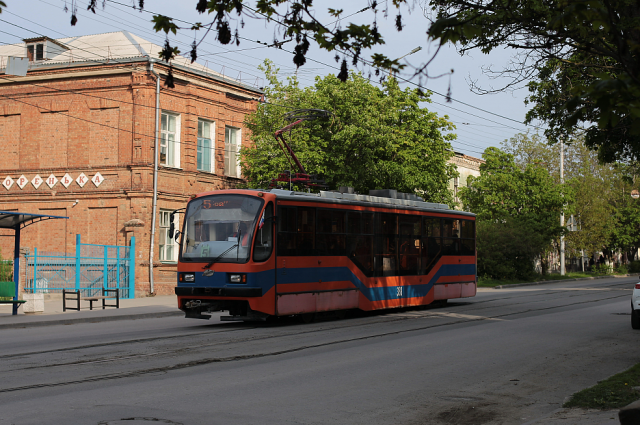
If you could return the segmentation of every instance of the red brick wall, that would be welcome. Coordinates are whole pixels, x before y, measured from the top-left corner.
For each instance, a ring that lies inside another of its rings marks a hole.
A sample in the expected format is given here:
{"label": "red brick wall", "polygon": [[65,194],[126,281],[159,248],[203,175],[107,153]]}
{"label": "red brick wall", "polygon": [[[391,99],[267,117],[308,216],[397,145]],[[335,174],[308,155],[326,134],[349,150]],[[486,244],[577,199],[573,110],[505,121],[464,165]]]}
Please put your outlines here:
{"label": "red brick wall", "polygon": [[[103,75],[79,76],[86,68],[47,71],[29,74],[44,77],[33,84],[0,84],[0,146],[4,159],[0,164],[0,182],[8,175],[17,180],[22,174],[30,181],[38,174],[43,180],[53,173],[60,181],[67,172],[75,180],[82,172],[90,179],[98,172],[106,179],[98,188],[90,181],[81,188],[74,180],[67,189],[59,182],[52,189],[44,183],[36,189],[30,182],[21,190],[15,183],[8,191],[0,185],[0,210],[18,210],[24,212],[69,216],[69,220],[50,220],[27,227],[23,232],[22,246],[46,251],[75,252],[75,234],[81,234],[84,243],[129,245],[132,236],[136,236],[136,288],[138,292],[149,291],[148,265],[152,215],[155,82],[143,63],[123,74],[123,65],[100,66],[91,70],[109,72]],[[255,109],[257,102],[232,99],[226,96],[227,91],[255,97],[256,93],[193,75],[182,75],[176,70],[176,89],[161,88],[160,107],[180,114],[180,169],[160,167],[158,181],[158,210],[184,208],[191,194],[218,188],[232,187],[240,180],[223,177],[224,127],[228,125],[241,128],[245,114]],[[216,173],[198,172],[196,161],[197,124],[199,117],[215,122]],[[175,285],[175,265],[158,263],[158,227],[156,227],[154,275],[156,293],[172,293]],[[0,251],[5,259],[13,254],[13,238],[0,237]],[[145,227],[125,227],[126,222],[134,218],[142,220]],[[242,144],[249,143],[249,131],[242,128]],[[19,95],[22,103],[8,99]],[[46,79],[53,74],[59,74],[57,79]]]}

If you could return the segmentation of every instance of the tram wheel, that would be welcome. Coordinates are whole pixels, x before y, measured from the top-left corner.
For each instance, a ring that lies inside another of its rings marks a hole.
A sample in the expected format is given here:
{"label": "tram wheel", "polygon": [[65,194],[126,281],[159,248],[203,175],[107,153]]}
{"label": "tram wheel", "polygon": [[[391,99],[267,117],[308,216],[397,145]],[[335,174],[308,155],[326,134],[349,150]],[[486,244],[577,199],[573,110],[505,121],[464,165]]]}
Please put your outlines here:
{"label": "tram wheel", "polygon": [[315,322],[316,318],[316,313],[305,313],[300,315],[300,318],[303,323],[308,324]]}
{"label": "tram wheel", "polygon": [[339,310],[335,312],[335,316],[338,320],[342,320],[346,318],[348,314],[348,310]]}

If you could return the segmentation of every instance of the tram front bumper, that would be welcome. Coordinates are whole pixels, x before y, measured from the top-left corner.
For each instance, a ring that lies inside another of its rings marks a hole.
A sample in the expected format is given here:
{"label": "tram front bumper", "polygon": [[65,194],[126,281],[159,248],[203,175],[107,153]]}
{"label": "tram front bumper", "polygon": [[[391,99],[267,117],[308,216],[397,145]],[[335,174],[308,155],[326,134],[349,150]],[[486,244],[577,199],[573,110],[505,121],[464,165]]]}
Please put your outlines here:
{"label": "tram front bumper", "polygon": [[206,287],[175,287],[175,294],[179,296],[212,296],[235,297],[262,297],[262,288],[258,287],[224,287],[220,288]]}

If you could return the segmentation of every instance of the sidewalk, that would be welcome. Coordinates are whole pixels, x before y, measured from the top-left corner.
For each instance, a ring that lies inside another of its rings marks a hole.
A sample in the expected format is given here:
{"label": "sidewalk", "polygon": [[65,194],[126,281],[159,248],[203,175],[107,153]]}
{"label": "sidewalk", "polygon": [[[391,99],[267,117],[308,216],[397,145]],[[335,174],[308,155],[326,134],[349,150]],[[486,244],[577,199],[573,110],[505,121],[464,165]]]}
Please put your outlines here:
{"label": "sidewalk", "polygon": [[[175,295],[149,297],[130,299],[120,299],[120,309],[113,307],[106,307],[103,311],[101,302],[94,302],[94,309],[90,310],[88,301],[81,301],[81,311],[69,311],[63,312],[63,308],[61,295],[55,294],[45,301],[44,313],[38,314],[22,314],[22,306],[19,310],[19,314],[15,316],[11,315],[12,305],[0,305],[0,329],[21,328],[94,322],[125,320],[163,317],[178,316],[185,314],[177,308],[177,299]],[[116,300],[108,300],[108,303],[114,303]],[[67,304],[74,306],[73,301]]]}
{"label": "sidewalk", "polygon": [[579,278],[560,279],[554,280],[548,280],[529,282],[499,285],[491,287],[481,287],[487,289],[508,289],[513,287],[528,286],[542,285],[543,284],[568,282],[579,281],[594,280],[598,279],[621,278],[625,278],[629,277],[638,276],[637,272],[636,274],[618,275],[606,275],[589,277]]}

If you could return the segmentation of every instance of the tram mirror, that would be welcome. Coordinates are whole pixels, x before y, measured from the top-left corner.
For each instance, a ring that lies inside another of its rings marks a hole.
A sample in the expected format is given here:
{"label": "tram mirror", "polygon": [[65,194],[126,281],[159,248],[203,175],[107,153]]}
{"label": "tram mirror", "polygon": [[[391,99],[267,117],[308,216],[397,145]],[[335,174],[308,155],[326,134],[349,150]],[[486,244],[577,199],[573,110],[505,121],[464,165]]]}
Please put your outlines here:
{"label": "tram mirror", "polygon": [[174,238],[175,228],[174,220],[175,216],[175,213],[171,213],[170,216],[169,234],[169,238],[172,239]]}

